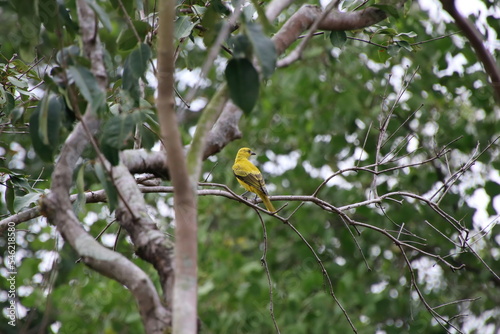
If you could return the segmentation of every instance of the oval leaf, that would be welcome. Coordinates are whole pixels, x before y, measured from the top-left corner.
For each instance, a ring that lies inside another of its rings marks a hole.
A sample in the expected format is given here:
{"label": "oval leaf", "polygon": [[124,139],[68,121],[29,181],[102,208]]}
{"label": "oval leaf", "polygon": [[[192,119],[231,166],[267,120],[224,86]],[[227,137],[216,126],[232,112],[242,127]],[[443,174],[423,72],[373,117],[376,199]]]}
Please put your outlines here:
{"label": "oval leaf", "polygon": [[121,149],[127,146],[133,138],[135,126],[131,118],[126,116],[121,115],[119,116],[115,116],[106,121],[105,125],[103,127],[102,138],[102,142],[105,143],[111,147],[118,149]]}
{"label": "oval leaf", "polygon": [[62,106],[56,97],[52,97],[47,104],[45,97],[37,106],[30,118],[30,122],[29,129],[33,147],[38,156],[45,162],[51,162],[52,160],[54,150],[58,144],[59,136],[60,117],[63,110]]}
{"label": "oval leaf", "polygon": [[151,50],[149,46],[145,44],[140,44],[138,48],[131,52],[125,61],[124,66],[122,82],[122,88],[128,92],[138,106],[140,99],[139,85],[138,82],[139,78],[143,77],[148,67],[148,62],[151,57]]}
{"label": "oval leaf", "polygon": [[68,71],[71,77],[75,83],[78,87],[81,93],[87,102],[91,105],[91,109],[93,113],[96,113],[105,102],[105,94],[98,85],[97,81],[92,73],[87,68],[80,66],[69,66]]}
{"label": "oval leaf", "polygon": [[231,99],[245,114],[249,114],[255,105],[259,94],[259,86],[260,84],[258,74],[257,72],[249,60],[238,58],[239,59],[234,58],[229,61],[225,71],[225,74],[229,89]]}
{"label": "oval leaf", "polygon": [[175,28],[174,35],[177,40],[188,37],[191,33],[193,29],[199,21],[197,19],[195,22],[191,22],[190,18],[187,16],[180,16],[175,22]]}
{"label": "oval leaf", "polygon": [[111,21],[107,13],[103,8],[98,5],[96,1],[86,0],[87,4],[92,8],[97,15],[99,19],[103,25],[108,31],[112,31],[112,26]]}
{"label": "oval leaf", "polygon": [[337,47],[342,48],[345,43],[347,40],[347,36],[345,32],[346,31],[332,31],[330,34],[330,40],[333,46]]}
{"label": "oval leaf", "polygon": [[251,43],[253,47],[254,52],[262,68],[262,73],[265,78],[269,78],[275,70],[277,57],[276,53],[275,46],[271,39],[264,34],[260,25],[260,24],[253,22],[247,22],[246,26],[246,30]]}
{"label": "oval leaf", "polygon": [[101,164],[97,163],[99,164],[95,164],[95,171],[96,175],[103,186],[105,190],[107,196],[109,208],[112,213],[118,205],[118,194],[115,186],[110,176],[106,171]]}

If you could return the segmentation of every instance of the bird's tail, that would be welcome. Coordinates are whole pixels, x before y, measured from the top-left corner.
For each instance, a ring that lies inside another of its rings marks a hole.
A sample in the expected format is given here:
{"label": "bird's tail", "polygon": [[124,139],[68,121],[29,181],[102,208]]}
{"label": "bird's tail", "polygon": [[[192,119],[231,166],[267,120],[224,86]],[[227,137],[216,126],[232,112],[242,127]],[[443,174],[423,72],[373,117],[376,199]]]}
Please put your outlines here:
{"label": "bird's tail", "polygon": [[276,210],[270,200],[268,196],[264,194],[260,195],[259,193],[259,196],[262,200],[267,210],[271,212],[275,212]]}

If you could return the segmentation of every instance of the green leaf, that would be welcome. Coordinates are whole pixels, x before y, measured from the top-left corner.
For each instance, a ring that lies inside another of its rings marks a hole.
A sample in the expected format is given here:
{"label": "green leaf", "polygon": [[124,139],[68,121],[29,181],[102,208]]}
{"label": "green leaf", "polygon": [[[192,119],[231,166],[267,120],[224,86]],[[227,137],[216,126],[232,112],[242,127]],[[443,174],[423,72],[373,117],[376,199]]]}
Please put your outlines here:
{"label": "green leaf", "polygon": [[96,175],[103,186],[107,195],[108,201],[108,205],[111,212],[114,211],[118,204],[118,196],[116,188],[109,174],[105,170],[101,164],[96,164],[95,169]]}
{"label": "green leaf", "polygon": [[216,39],[217,36],[222,25],[222,19],[220,13],[216,12],[215,5],[213,2],[211,4],[205,12],[203,16],[201,21],[201,25],[207,30],[202,33],[204,43],[206,47],[210,47]]}
{"label": "green leaf", "polygon": [[153,132],[151,128],[149,127],[144,124],[138,127],[141,138],[141,141],[142,147],[148,150],[152,149],[153,147],[159,139],[157,134]]}
{"label": "green leaf", "polygon": [[7,94],[5,90],[4,90],[2,86],[0,86],[0,105],[6,104],[7,102],[7,96],[6,96]]}
{"label": "green leaf", "polygon": [[410,32],[404,33],[399,33],[394,37],[400,37],[408,41],[413,41],[414,39],[414,38],[418,36],[415,32],[411,31]]}
{"label": "green leaf", "polygon": [[151,56],[151,50],[149,46],[145,44],[140,44],[138,48],[131,52],[125,61],[122,82],[122,88],[128,92],[135,102],[136,105],[139,105],[140,98],[139,85],[138,81],[142,76],[143,78],[145,73],[148,68],[148,63]]}
{"label": "green leaf", "polygon": [[[122,51],[127,51],[132,49],[138,45],[145,37],[147,33],[151,30],[151,26],[147,22],[139,21],[133,21],[133,25],[135,29],[135,32],[131,28],[124,31],[118,36],[117,43],[118,49]],[[134,33],[137,31],[138,36]],[[140,40],[137,40],[139,36]]]}
{"label": "green leaf", "polygon": [[247,35],[239,34],[235,36],[234,36],[229,39],[228,43],[233,52],[233,57],[236,58],[251,58],[252,54],[252,45]]}
{"label": "green leaf", "polygon": [[376,30],[373,35],[378,35],[376,34],[383,35],[388,35],[393,37],[397,35],[398,33],[395,29],[391,28],[383,28]]}
{"label": "green leaf", "polygon": [[10,176],[10,179],[14,187],[23,189],[24,191],[28,192],[33,188],[29,185],[28,181],[25,176],[20,174],[16,174],[12,173]]}
{"label": "green leaf", "polygon": [[52,158],[54,151],[59,143],[59,131],[61,120],[61,115],[63,111],[63,107],[58,98],[54,96],[49,99],[47,94],[37,106],[30,118],[30,123],[29,128],[33,147],[35,151],[44,162],[52,162]]}
{"label": "green leaf", "polygon": [[105,103],[105,93],[100,88],[94,76],[87,68],[80,66],[69,66],[68,71],[71,77],[74,81],[86,101],[90,104],[92,113],[96,113]]}
{"label": "green leaf", "polygon": [[111,146],[105,142],[101,142],[100,144],[100,148],[102,152],[108,161],[114,166],[118,165],[120,161],[119,157],[119,153],[120,151],[116,148]]}
{"label": "green leaf", "polygon": [[46,116],[41,114],[41,117],[47,118],[47,134],[48,144],[55,148],[59,143],[59,137],[61,121],[61,116],[65,110],[65,106],[63,105],[58,97],[54,96],[50,98],[47,112]]}
{"label": "green leaf", "polygon": [[15,59],[9,63],[11,64],[9,65],[14,65],[17,72],[22,73],[24,73],[28,71],[30,67],[26,64],[20,59]]}
{"label": "green leaf", "polygon": [[[3,97],[5,101],[3,106],[1,110],[8,116],[10,116],[12,111],[14,110],[16,106],[15,104],[15,100],[11,93],[3,91],[3,90],[0,86],[0,90],[2,90],[4,94],[4,97]],[[13,117],[11,117],[11,122],[13,123],[17,120]],[[14,116],[16,115],[11,115]]]}
{"label": "green leaf", "polygon": [[485,184],[484,189],[490,198],[490,200],[488,204],[487,209],[488,214],[492,216],[498,214],[498,212],[496,212],[496,210],[493,205],[493,200],[496,196],[500,195],[500,184],[497,183],[493,181],[487,181]]}
{"label": "green leaf", "polygon": [[37,11],[37,15],[42,21],[44,26],[47,30],[51,32],[55,32],[59,26],[58,9],[58,5],[56,0],[39,0],[34,3],[38,3]]}
{"label": "green leaf", "polygon": [[206,12],[207,8],[202,6],[196,5],[192,5],[191,8],[192,8],[194,13],[198,16],[202,15]]}
{"label": "green leaf", "polygon": [[373,4],[371,7],[379,8],[380,9],[387,13],[389,15],[395,18],[395,19],[399,19],[400,15],[398,10],[396,6],[392,5],[382,4]]}
{"label": "green leaf", "polygon": [[113,8],[119,8],[122,3],[128,15],[133,16],[134,9],[135,5],[137,2],[134,0],[121,0],[123,1],[115,0],[110,0],[111,3]]}
{"label": "green leaf", "polygon": [[211,1],[211,7],[213,7],[217,13],[219,13],[227,16],[231,14],[231,12],[225,4],[220,0],[213,0],[215,1]]}
{"label": "green leaf", "polygon": [[79,213],[83,211],[84,206],[86,202],[85,191],[85,182],[84,177],[85,173],[85,164],[82,164],[78,170],[76,177],[76,181],[75,184],[77,192],[77,198],[73,204],[73,208],[74,212],[78,214]]}
{"label": "green leaf", "polygon": [[273,44],[272,40],[263,33],[261,25],[254,22],[246,22],[246,30],[254,52],[262,68],[262,73],[265,78],[269,78],[275,70],[277,57],[274,42]]}
{"label": "green leaf", "polygon": [[401,47],[407,50],[408,51],[412,52],[413,50],[410,44],[406,41],[401,40],[399,41],[395,41],[396,44]]}
{"label": "green leaf", "polygon": [[391,58],[391,56],[388,51],[389,50],[383,49],[379,49],[378,52],[378,58],[379,62],[384,63],[389,59]]}
{"label": "green leaf", "polygon": [[123,82],[129,79],[136,80],[143,77],[148,67],[148,62],[152,55],[151,50],[149,46],[145,44],[140,44],[139,47],[130,53],[125,62],[124,69]]}
{"label": "green leaf", "polygon": [[387,48],[387,52],[390,57],[392,57],[397,56],[397,55],[401,49],[398,45],[389,45]]}
{"label": "green leaf", "polygon": [[231,98],[236,105],[246,114],[249,114],[252,110],[256,103],[259,95],[259,86],[260,84],[258,74],[251,62],[247,59],[240,59],[234,58],[229,61],[225,70],[225,74],[229,89]]}
{"label": "green leaf", "polygon": [[251,0],[254,7],[258,14],[258,19],[260,22],[265,31],[270,32],[273,30],[273,26],[268,20],[264,10],[264,6],[261,5],[258,0]]}
{"label": "green leaf", "polygon": [[114,148],[119,149],[125,148],[129,143],[133,140],[135,127],[136,123],[134,118],[129,115],[118,115],[120,116],[115,116],[106,121],[103,127],[103,133],[102,131],[103,138],[102,142],[103,142]]}
{"label": "green leaf", "polygon": [[193,29],[199,21],[197,20],[194,22],[190,21],[192,20],[187,16],[179,16],[177,20],[175,22],[175,29],[174,34],[176,39],[179,40],[188,37],[191,33]]}
{"label": "green leaf", "polygon": [[87,4],[92,8],[97,15],[99,19],[103,25],[108,31],[112,31],[112,26],[111,21],[108,15],[99,5],[96,1],[92,0],[86,0]]}
{"label": "green leaf", "polygon": [[330,40],[333,46],[337,47],[342,48],[345,43],[347,40],[347,36],[345,32],[346,31],[332,31],[330,34]]}
{"label": "green leaf", "polygon": [[16,213],[14,209],[15,191],[14,186],[11,180],[9,179],[6,184],[7,185],[5,193],[5,200],[7,208],[11,214],[15,214]]}
{"label": "green leaf", "polygon": [[7,78],[9,82],[13,84],[17,89],[25,89],[29,87],[29,85],[27,81],[23,75],[23,79],[18,79],[14,76],[8,76]]}
{"label": "green leaf", "polygon": [[50,145],[48,132],[49,133],[48,129],[49,101],[48,95],[47,95],[40,101],[39,106],[41,107],[37,110],[39,110],[39,136],[42,141],[43,145]]}
{"label": "green leaf", "polygon": [[15,212],[19,212],[23,209],[28,207],[32,204],[38,201],[42,194],[37,192],[31,192],[23,196],[17,197],[16,197],[14,201],[14,210]]}
{"label": "green leaf", "polygon": [[21,282],[22,281],[26,280],[27,281],[31,279],[35,274],[40,273],[39,265],[42,261],[43,260],[33,257],[25,257],[22,261],[21,265],[18,268],[17,273]]}
{"label": "green leaf", "polygon": [[58,6],[60,18],[61,18],[63,23],[66,28],[66,30],[72,37],[76,35],[77,34],[79,29],[78,24],[73,21],[70,15],[70,13],[68,9],[64,4],[60,3]]}

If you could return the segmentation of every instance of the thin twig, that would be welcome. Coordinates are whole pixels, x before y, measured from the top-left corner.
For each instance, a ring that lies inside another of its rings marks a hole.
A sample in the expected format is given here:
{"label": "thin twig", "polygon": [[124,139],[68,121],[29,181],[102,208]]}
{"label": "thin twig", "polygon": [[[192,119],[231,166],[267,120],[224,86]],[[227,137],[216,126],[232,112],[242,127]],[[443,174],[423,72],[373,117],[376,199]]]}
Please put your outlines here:
{"label": "thin twig", "polygon": [[274,313],[273,294],[272,282],[270,273],[267,262],[267,255],[268,245],[267,240],[268,240],[266,227],[263,219],[260,212],[257,210],[255,210],[260,220],[263,231],[263,239],[264,247],[262,256],[260,260],[262,265],[264,268],[267,277],[269,289],[269,309],[270,313],[276,332],[276,333],[280,334],[279,326],[276,321]]}
{"label": "thin twig", "polygon": [[435,309],[430,306],[426,300],[417,283],[414,270],[409,259],[408,258],[404,249],[401,245],[397,245],[400,250],[407,265],[408,269],[410,273],[412,287],[414,288],[418,295],[420,300],[428,311],[433,317],[440,326],[448,333],[453,333],[447,328],[443,325],[446,324],[455,330],[459,333],[464,333],[454,325],[448,320],[435,311]]}
{"label": "thin twig", "polygon": [[326,269],[324,266],[322,261],[317,254],[314,249],[309,243],[295,227],[288,221],[284,223],[291,228],[299,237],[302,241],[309,249],[313,255],[316,261],[320,267],[324,278],[327,283],[330,294],[343,313],[351,327],[354,333],[358,333],[356,328],[350,318],[347,312],[337,298],[334,292],[332,282]]}

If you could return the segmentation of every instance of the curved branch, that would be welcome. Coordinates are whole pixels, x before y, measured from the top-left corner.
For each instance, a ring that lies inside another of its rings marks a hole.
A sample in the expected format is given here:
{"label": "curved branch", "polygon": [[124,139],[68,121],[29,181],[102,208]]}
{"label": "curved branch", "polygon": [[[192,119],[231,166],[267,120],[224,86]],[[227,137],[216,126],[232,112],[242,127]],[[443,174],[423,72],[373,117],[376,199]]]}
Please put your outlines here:
{"label": "curved branch", "polygon": [[378,8],[370,7],[359,11],[349,12],[331,11],[325,15],[324,11],[318,6],[304,5],[288,20],[273,38],[276,48],[277,53],[281,54],[294,42],[298,39],[303,32],[307,30],[319,19],[317,25],[317,29],[330,31],[343,30],[352,30],[364,28],[377,23],[387,18],[386,13]]}
{"label": "curved branch", "polygon": [[459,13],[455,4],[455,0],[441,0],[443,7],[451,16],[455,21],[456,25],[460,28],[475,50],[480,62],[483,63],[484,68],[491,81],[491,85],[496,95],[498,101],[500,101],[500,70],[492,54],[485,48],[482,36],[473,24]]}
{"label": "curved branch", "polygon": [[492,87],[496,93],[497,101],[500,101],[500,69],[492,55],[486,48],[483,42],[483,38],[474,25],[466,18],[461,15],[456,8],[454,0],[441,0],[443,7],[452,17],[455,21],[456,25],[460,28],[473,47],[479,59],[485,68],[487,74],[490,78]]}
{"label": "curved branch", "polygon": [[141,258],[153,264],[159,275],[160,280],[166,299],[168,306],[172,296],[172,290],[174,275],[172,265],[172,255],[173,245],[158,228],[156,223],[152,220],[147,212],[147,207],[143,196],[136,183],[136,181],[128,171],[126,167],[122,165],[118,165],[112,169],[113,178],[113,182],[122,194],[123,198],[120,198],[120,202],[126,202],[127,205],[120,203],[116,211],[116,216],[119,221],[121,226],[126,229],[130,236],[135,247],[135,253]]}
{"label": "curved branch", "polygon": [[[52,175],[51,191],[47,196],[43,197],[41,210],[56,227],[63,237],[75,250],[81,257],[84,263],[98,272],[117,281],[125,286],[130,290],[138,304],[139,310],[147,333],[162,333],[169,326],[170,314],[162,304],[154,285],[147,274],[132,262],[120,254],[112,251],[101,245],[96,241],[83,229],[72,208],[69,194],[74,168],[83,151],[99,128],[100,123],[97,117],[91,110],[87,110],[81,121],[75,128],[64,144]],[[77,5],[80,28],[82,32],[84,47],[87,56],[91,60],[92,72],[96,78],[101,89],[105,90],[107,86],[107,78],[103,61],[104,57],[103,52],[97,31],[96,18],[94,13],[85,0],[77,0]]]}
{"label": "curved branch", "polygon": [[129,172],[133,174],[138,173],[148,173],[153,174],[169,181],[170,177],[166,163],[165,153],[160,151],[149,151],[142,149],[135,149],[133,150],[125,150],[120,153],[120,161],[128,168]]}

